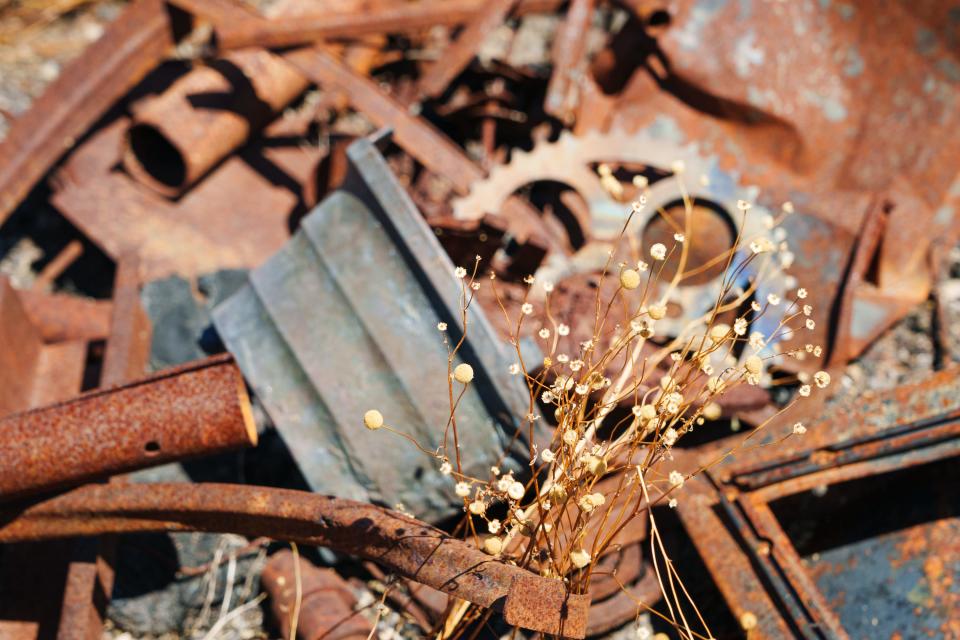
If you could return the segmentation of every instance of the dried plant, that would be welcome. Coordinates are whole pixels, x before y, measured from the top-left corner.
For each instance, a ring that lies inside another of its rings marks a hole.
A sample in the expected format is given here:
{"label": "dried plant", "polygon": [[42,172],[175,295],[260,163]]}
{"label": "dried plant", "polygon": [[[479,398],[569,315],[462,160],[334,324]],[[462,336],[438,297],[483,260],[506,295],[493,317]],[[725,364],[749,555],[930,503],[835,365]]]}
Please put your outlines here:
{"label": "dried plant", "polygon": [[[470,270],[459,266],[462,335],[453,342],[444,323],[438,325],[448,349],[449,418],[439,450],[430,451],[467,513],[457,530],[487,552],[544,576],[564,580],[573,593],[587,593],[597,562],[625,526],[638,517],[649,519],[649,557],[664,596],[664,612],[638,601],[638,613],[645,609],[669,622],[682,639],[712,638],[709,628],[668,556],[651,508],[658,505],[676,506],[685,483],[707,467],[682,470],[674,465],[673,447],[685,436],[719,416],[722,397],[741,385],[771,386],[769,367],[779,359],[821,355],[817,345],[780,353],[779,341],[795,332],[813,329],[806,291],[793,285],[787,300],[772,292],[760,299],[760,284],[768,277],[784,277],[781,268],[793,261],[778,225],[793,209],[787,202],[777,217],[766,215],[766,233],[759,237],[742,237],[747,216],[765,215],[746,201],[737,202],[739,222],[734,245],[706,263],[723,267],[720,291],[708,312],[667,336],[658,336],[658,326],[667,322],[671,293],[700,268],[687,269],[695,201],[683,187],[683,166],[676,165],[670,178],[681,183],[683,221],[663,210],[656,212],[676,230],[671,246],[657,242],[641,256],[636,219],[646,205],[646,179],[634,178],[639,197],[625,212],[625,222],[603,268],[591,315],[563,324],[552,307],[553,284],[528,277],[518,317],[510,318],[493,272],[483,275],[479,256]],[[455,364],[467,333],[468,311],[481,287],[488,287],[512,329],[509,338],[517,357],[509,372],[525,379],[530,403],[518,435],[527,447],[524,473],[503,470],[495,465],[484,478],[466,476],[457,430],[457,405],[475,375],[469,363]],[[747,431],[727,455],[758,446],[761,430],[782,429],[773,444],[807,431],[800,422],[785,428],[776,420],[789,406],[811,393],[811,385],[822,388],[829,384],[829,375],[821,370],[799,386],[797,395],[773,416]],[[437,638],[457,637],[482,622],[489,613],[463,601],[452,605]],[[544,355],[542,362],[526,363],[520,348],[522,334],[538,336]],[[369,429],[385,428],[383,414],[373,409],[363,417]],[[766,325],[766,333],[750,329]]]}

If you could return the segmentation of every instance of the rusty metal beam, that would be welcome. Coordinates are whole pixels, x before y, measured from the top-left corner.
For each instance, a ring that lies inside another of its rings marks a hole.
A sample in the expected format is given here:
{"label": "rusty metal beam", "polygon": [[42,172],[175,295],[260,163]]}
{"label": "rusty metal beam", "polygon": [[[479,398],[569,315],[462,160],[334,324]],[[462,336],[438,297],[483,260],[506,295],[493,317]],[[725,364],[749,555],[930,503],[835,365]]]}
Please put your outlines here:
{"label": "rusty metal beam", "polygon": [[485,173],[466,156],[458,146],[427,122],[413,114],[403,105],[383,92],[374,80],[358,74],[327,51],[318,48],[295,50],[285,55],[286,60],[321,87],[340,89],[346,94],[352,106],[373,122],[378,127],[391,127],[394,140],[419,162],[432,171],[449,179],[456,190],[465,194],[474,182],[483,178]]}
{"label": "rusty metal beam", "polygon": [[374,561],[392,571],[481,606],[504,611],[507,622],[546,633],[580,638],[584,637],[590,596],[569,594],[562,581],[539,577],[521,568],[496,561],[469,544],[410,517],[377,506],[298,491],[237,485],[172,483],[143,486],[88,485],[38,502],[0,507],[0,543],[116,533],[155,531],[198,531],[235,533],[254,538],[263,536],[330,548]]}
{"label": "rusty metal beam", "polygon": [[[102,637],[106,611],[113,590],[116,541],[111,535],[94,539],[86,538],[74,542],[72,559],[67,570],[56,640],[97,640]],[[106,347],[100,378],[101,387],[121,384],[144,374],[149,358],[151,330],[150,322],[140,301],[139,258],[135,254],[126,256],[118,262],[114,280],[111,334]],[[112,478],[110,482],[123,482],[124,478]]]}
{"label": "rusty metal beam", "polygon": [[430,97],[436,97],[444,92],[452,80],[461,73],[475,56],[480,46],[492,32],[502,24],[519,0],[492,0],[467,25],[456,41],[444,50],[441,58],[428,65],[420,79],[418,85],[421,94]]}
{"label": "rusty metal beam", "polygon": [[567,11],[567,15],[554,40],[551,55],[553,62],[553,70],[548,87],[543,110],[568,124],[572,121],[579,102],[579,92],[582,85],[585,65],[585,56],[588,32],[594,14],[595,0],[572,0]]}
{"label": "rusty metal beam", "polygon": [[136,253],[124,256],[118,261],[113,290],[113,308],[110,335],[106,348],[100,382],[101,387],[119,385],[144,375],[149,360],[152,329],[150,321],[140,299],[140,260]]}
{"label": "rusty metal beam", "polygon": [[19,290],[17,294],[21,304],[30,321],[36,328],[44,342],[49,343],[78,339],[85,340],[105,340],[109,335],[112,304],[109,300],[99,300],[64,294],[50,293],[33,290]]}
{"label": "rusty metal beam", "polygon": [[[418,32],[437,26],[454,26],[471,23],[480,18],[489,3],[484,0],[433,0],[405,3],[398,3],[396,7],[384,8],[374,12],[326,12],[286,18],[265,19],[223,0],[174,0],[174,4],[211,20],[219,49],[226,50],[254,46],[278,48],[310,44],[322,40],[356,38],[373,34]],[[562,4],[562,0],[519,0],[517,14],[552,11]]]}
{"label": "rusty metal beam", "polygon": [[7,136],[0,145],[0,225],[33,187],[65,152],[125,93],[160,62],[173,43],[168,15],[161,0],[138,0],[130,5],[106,30],[103,36],[76,59],[66,66],[59,76],[33,104],[30,110],[15,120]]}
{"label": "rusty metal beam", "polygon": [[136,382],[104,390],[97,390],[59,404],[6,417],[0,420],[0,432],[5,433],[0,445],[0,458],[5,462],[0,471],[0,500],[7,500],[29,494],[81,483],[141,467],[255,444],[257,435],[242,377],[230,358],[219,356],[162,372]]}

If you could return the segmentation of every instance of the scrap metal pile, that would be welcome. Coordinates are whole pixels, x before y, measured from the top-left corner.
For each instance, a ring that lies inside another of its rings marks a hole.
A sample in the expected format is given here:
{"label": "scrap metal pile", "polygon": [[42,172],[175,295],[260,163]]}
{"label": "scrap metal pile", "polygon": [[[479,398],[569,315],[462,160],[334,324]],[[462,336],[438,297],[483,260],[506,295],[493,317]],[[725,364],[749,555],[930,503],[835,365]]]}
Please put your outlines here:
{"label": "scrap metal pile", "polygon": [[[649,211],[683,212],[681,194],[671,176],[682,161],[696,203],[692,253],[704,269],[671,300],[667,326],[679,327],[711,305],[723,274],[707,263],[735,242],[738,199],[775,210],[788,201],[792,259],[777,282],[809,282],[820,354],[788,362],[782,376],[828,369],[838,377],[883,334],[935,294],[949,253],[960,236],[960,13],[943,2],[782,2],[694,0],[393,0],[277,1],[261,13],[233,0],[134,0],[10,127],[0,146],[0,234],[30,234],[39,219],[56,219],[65,231],[45,256],[30,288],[16,288],[0,275],[0,638],[93,638],[132,623],[114,605],[142,587],[124,585],[124,541],[130,534],[200,532],[237,534],[261,550],[263,538],[325,548],[324,569],[286,551],[274,551],[258,579],[280,634],[287,638],[296,601],[298,638],[367,638],[374,622],[357,611],[357,583],[400,581],[387,600],[414,635],[430,633],[454,597],[497,610],[507,628],[578,638],[607,635],[637,619],[639,600],[654,608],[661,594],[646,557],[647,526],[625,527],[586,596],[569,595],[562,583],[491,558],[443,530],[460,510],[442,476],[412,447],[393,447],[362,428],[359,418],[375,397],[421,442],[433,442],[450,409],[425,372],[446,370],[447,354],[431,329],[441,322],[463,332],[452,268],[481,257],[506,287],[506,307],[519,308],[526,275],[555,282],[561,314],[588,306],[635,190],[633,175],[650,183]],[[723,638],[960,637],[960,602],[952,572],[960,571],[960,509],[954,492],[960,449],[960,378],[950,369],[879,394],[848,388],[791,411],[810,425],[808,438],[731,457],[690,483],[690,496],[665,515]],[[464,395],[458,419],[477,470],[494,465],[528,399],[510,366],[498,302],[482,297],[469,311],[468,353],[480,382]],[[784,398],[756,389],[729,397],[714,433],[675,452],[704,465],[728,449],[731,426],[756,424],[778,412]],[[213,584],[220,636],[244,607]],[[674,231],[650,214],[637,241],[647,248]],[[941,304],[934,329],[941,356],[948,349],[950,316]],[[204,457],[171,475],[130,472]],[[198,570],[178,563],[156,590]]]}

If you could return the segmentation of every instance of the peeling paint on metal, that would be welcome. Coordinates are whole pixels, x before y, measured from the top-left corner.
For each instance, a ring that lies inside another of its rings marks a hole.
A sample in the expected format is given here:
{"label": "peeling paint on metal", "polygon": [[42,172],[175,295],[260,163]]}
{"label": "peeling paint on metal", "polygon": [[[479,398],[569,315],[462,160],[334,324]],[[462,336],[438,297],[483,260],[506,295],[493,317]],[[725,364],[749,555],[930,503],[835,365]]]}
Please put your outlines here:
{"label": "peeling paint on metal", "polygon": [[844,120],[847,116],[847,110],[840,100],[834,97],[817,93],[809,89],[805,89],[801,94],[804,99],[809,103],[820,107],[826,119],[831,122],[838,122]]}
{"label": "peeling paint on metal", "polygon": [[921,55],[928,56],[933,54],[937,47],[937,39],[933,31],[925,27],[918,27],[915,34],[916,49]]}
{"label": "peeling paint on metal", "polygon": [[843,68],[843,73],[848,77],[857,77],[863,74],[865,66],[864,60],[857,49],[855,45],[851,45],[846,52],[846,63]]}
{"label": "peeling paint on metal", "polygon": [[685,142],[685,135],[675,119],[669,116],[663,115],[658,115],[648,127],[649,132],[653,137],[667,140],[674,143],[681,144]]}
{"label": "peeling paint on metal", "polygon": [[738,40],[734,52],[734,62],[737,74],[744,79],[750,76],[752,67],[757,67],[763,64],[765,58],[764,51],[755,45],[756,39],[756,34],[752,31],[748,31],[746,35]]}
{"label": "peeling paint on metal", "polygon": [[727,3],[727,0],[703,0],[692,7],[689,19],[684,25],[682,29],[677,31],[676,36],[677,42],[684,48],[692,51],[700,48],[704,38],[704,32],[721,11]]}
{"label": "peeling paint on metal", "polygon": [[939,225],[948,225],[953,220],[955,213],[954,208],[950,205],[945,204],[938,208],[935,214],[934,222]]}
{"label": "peeling paint on metal", "polygon": [[844,3],[844,4],[837,4],[837,10],[840,16],[844,21],[848,21],[852,19],[856,13],[856,9],[853,5]]}
{"label": "peeling paint on metal", "polygon": [[851,333],[854,338],[862,339],[869,336],[875,335],[875,331],[885,322],[889,315],[888,311],[884,306],[876,304],[872,301],[859,298],[855,298],[853,302],[854,307]]}
{"label": "peeling paint on metal", "polygon": [[954,60],[947,58],[939,60],[936,64],[936,68],[942,72],[949,80],[956,83],[960,83],[960,66]]}

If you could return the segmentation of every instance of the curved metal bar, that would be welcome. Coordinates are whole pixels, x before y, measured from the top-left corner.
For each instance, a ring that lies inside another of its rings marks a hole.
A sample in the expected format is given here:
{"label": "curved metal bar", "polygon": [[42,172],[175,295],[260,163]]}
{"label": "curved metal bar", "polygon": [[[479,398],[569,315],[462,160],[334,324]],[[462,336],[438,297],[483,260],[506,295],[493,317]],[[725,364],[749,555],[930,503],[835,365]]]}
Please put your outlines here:
{"label": "curved metal bar", "polygon": [[238,533],[250,537],[264,536],[326,547],[373,561],[392,571],[477,605],[506,611],[507,622],[545,633],[582,638],[585,633],[589,596],[568,594],[562,581],[539,577],[521,568],[495,560],[470,545],[412,517],[369,504],[293,490],[238,485],[172,484],[90,485],[38,501],[0,507],[0,543],[116,533],[155,531],[197,531]]}

